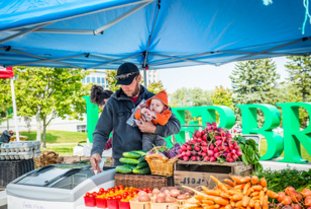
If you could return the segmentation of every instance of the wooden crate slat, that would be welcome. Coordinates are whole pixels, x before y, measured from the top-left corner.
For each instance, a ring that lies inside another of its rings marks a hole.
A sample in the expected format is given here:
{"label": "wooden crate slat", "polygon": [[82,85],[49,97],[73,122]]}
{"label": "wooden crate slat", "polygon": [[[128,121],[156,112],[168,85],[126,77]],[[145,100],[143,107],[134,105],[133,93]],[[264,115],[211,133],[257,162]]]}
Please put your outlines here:
{"label": "wooden crate slat", "polygon": [[177,186],[181,185],[185,185],[195,187],[203,185],[212,188],[216,185],[210,179],[211,174],[220,180],[222,180],[229,177],[229,175],[240,175],[244,176],[246,175],[250,175],[252,171],[252,166],[250,165],[247,166],[242,163],[244,162],[224,163],[207,162],[185,161],[179,161],[175,164],[174,177],[174,182]]}

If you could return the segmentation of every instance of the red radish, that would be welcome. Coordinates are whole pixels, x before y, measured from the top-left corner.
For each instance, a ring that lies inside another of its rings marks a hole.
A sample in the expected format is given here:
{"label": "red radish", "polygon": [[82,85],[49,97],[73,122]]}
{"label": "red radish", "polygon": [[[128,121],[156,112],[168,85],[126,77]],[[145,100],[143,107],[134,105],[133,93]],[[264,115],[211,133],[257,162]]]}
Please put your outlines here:
{"label": "red radish", "polygon": [[202,149],[198,146],[197,145],[194,149],[197,151],[200,151]]}
{"label": "red radish", "polygon": [[196,161],[197,157],[196,159],[196,156],[191,156],[191,160],[194,161]]}
{"label": "red radish", "polygon": [[210,160],[210,162],[215,162],[216,160],[216,158],[215,157],[211,157]]}
{"label": "red radish", "polygon": [[183,159],[185,161],[189,161],[189,157],[187,156],[183,156],[182,160]]}
{"label": "red radish", "polygon": [[206,156],[202,159],[205,161],[210,161],[210,158],[207,156]]}
{"label": "red radish", "polygon": [[200,138],[201,136],[201,132],[199,131],[197,131],[194,133],[195,137]]}
{"label": "red radish", "polygon": [[208,150],[207,152],[208,156],[213,156],[214,154],[215,153],[211,150]]}

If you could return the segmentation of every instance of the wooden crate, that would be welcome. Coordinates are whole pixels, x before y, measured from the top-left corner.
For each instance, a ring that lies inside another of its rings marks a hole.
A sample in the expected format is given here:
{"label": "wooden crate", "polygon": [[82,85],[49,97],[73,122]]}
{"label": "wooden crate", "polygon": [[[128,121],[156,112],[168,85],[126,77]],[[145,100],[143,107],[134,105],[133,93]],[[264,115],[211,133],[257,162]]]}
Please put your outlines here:
{"label": "wooden crate", "polygon": [[179,161],[175,164],[174,173],[174,180],[175,186],[184,185],[192,187],[195,187],[203,185],[212,188],[215,186],[214,182],[210,178],[211,174],[221,180],[225,179],[230,175],[238,175],[243,176],[250,175],[252,171],[252,165],[247,166],[242,163],[244,162],[224,163],[207,162],[185,161]]}
{"label": "wooden crate", "polygon": [[116,173],[115,176],[115,185],[119,185],[130,186],[138,188],[160,188],[168,186],[173,186],[173,177],[168,177],[152,175],[146,175],[126,174],[122,174]]}

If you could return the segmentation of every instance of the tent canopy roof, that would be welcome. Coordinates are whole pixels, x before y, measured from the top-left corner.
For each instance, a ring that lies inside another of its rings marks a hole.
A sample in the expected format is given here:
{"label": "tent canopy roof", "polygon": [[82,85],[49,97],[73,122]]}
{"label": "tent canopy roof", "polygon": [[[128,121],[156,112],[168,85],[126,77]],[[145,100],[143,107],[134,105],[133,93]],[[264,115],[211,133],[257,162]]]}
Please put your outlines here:
{"label": "tent canopy roof", "polygon": [[27,1],[11,0],[0,2],[0,64],[5,66],[14,65],[64,67],[103,69],[115,69],[122,63],[126,61],[134,62],[139,66],[154,69],[208,64],[219,65],[235,61],[290,55],[297,55],[308,54],[311,50],[311,29],[308,5],[304,5],[304,0],[219,0],[215,1],[209,0],[105,0],[31,0]]}

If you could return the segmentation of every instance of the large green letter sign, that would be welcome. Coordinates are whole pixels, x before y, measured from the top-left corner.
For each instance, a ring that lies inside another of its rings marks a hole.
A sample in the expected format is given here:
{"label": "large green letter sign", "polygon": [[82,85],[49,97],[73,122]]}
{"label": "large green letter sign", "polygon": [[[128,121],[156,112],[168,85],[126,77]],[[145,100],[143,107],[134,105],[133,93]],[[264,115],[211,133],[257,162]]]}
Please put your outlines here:
{"label": "large green letter sign", "polygon": [[307,152],[311,155],[311,126],[310,121],[308,127],[300,131],[299,112],[299,108],[304,108],[307,112],[310,119],[311,113],[311,103],[278,103],[277,105],[282,108],[283,121],[284,139],[284,157],[282,161],[287,162],[299,163],[303,163],[307,162],[301,157],[300,143],[304,146]]}
{"label": "large green letter sign", "polygon": [[[284,146],[282,137],[280,135],[273,133],[272,129],[279,126],[280,122],[280,114],[277,108],[271,105],[263,104],[247,104],[243,105],[238,105],[241,111],[242,121],[242,125],[243,129],[242,130],[243,134],[260,134],[266,137],[267,143],[267,150],[265,154],[261,158],[261,160],[270,160],[280,156],[283,150],[283,146]],[[257,116],[257,111],[258,109],[262,111],[264,116],[264,123],[262,127],[258,127]]]}
{"label": "large green letter sign", "polygon": [[233,127],[236,121],[236,118],[234,113],[233,110],[226,106],[207,106],[207,121],[210,122],[216,122],[216,111],[219,115],[220,122],[219,127],[220,127],[229,129]]}
{"label": "large green letter sign", "polygon": [[96,126],[98,119],[98,106],[90,102],[90,96],[85,96],[83,97],[86,101],[87,117],[87,134],[89,142],[93,143],[93,133],[96,127]]}

